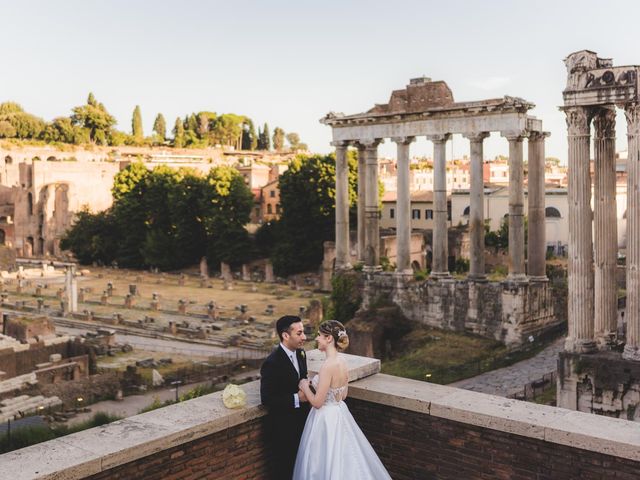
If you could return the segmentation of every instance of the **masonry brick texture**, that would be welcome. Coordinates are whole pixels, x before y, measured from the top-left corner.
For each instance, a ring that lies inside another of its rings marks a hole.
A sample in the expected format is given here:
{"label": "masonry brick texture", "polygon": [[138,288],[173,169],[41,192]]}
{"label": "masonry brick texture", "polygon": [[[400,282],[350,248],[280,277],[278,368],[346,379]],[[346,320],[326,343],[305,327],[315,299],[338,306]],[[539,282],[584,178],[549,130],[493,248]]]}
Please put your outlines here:
{"label": "masonry brick texture", "polygon": [[640,478],[640,463],[615,457],[506,433],[400,409],[348,398],[349,408],[394,480],[464,479],[537,480],[600,480],[623,479],[628,480]]}
{"label": "masonry brick texture", "polygon": [[[640,478],[640,463],[615,457],[502,432],[354,399],[347,399],[349,408],[394,480],[476,480],[631,480]],[[255,419],[227,430],[160,452],[89,477],[93,480],[127,480],[144,479],[152,480],[239,479],[254,480],[267,478],[268,457],[265,450],[261,419]]]}
{"label": "masonry brick texture", "polygon": [[190,480],[203,479],[254,480],[266,478],[267,458],[262,426],[263,421],[259,418],[228,429],[140,459],[102,472],[87,478],[94,480],[133,480],[137,479],[152,480]]}

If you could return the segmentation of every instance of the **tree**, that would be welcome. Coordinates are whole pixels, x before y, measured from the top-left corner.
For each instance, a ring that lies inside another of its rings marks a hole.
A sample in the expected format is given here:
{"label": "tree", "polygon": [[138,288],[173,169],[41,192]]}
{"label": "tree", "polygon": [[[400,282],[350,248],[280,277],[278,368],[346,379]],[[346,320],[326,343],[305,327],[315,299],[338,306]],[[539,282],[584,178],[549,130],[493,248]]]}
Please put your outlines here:
{"label": "tree", "polygon": [[132,120],[132,133],[134,140],[138,143],[142,143],[144,139],[143,127],[142,122],[141,110],[139,105],[136,106],[133,113]]}
{"label": "tree", "polygon": [[0,123],[0,138],[11,138],[16,136],[16,130],[11,124],[11,123],[6,120],[1,120]]}
{"label": "tree", "polygon": [[184,147],[185,141],[185,131],[183,121],[178,117],[175,122],[175,125],[173,131],[174,137],[174,141],[173,143],[175,148],[180,148]]}
{"label": "tree", "polygon": [[61,240],[61,249],[70,250],[81,264],[89,264],[96,262],[103,264],[111,264],[116,257],[119,234],[116,229],[116,225],[111,210],[92,214],[86,205],[75,217],[73,226],[67,231]]}
{"label": "tree", "polygon": [[92,93],[89,93],[88,104],[72,108],[73,114],[70,119],[75,126],[88,130],[88,139],[92,142],[100,144],[106,144],[111,134],[112,129],[116,123],[115,118],[109,114],[103,104],[97,102]]}
{"label": "tree", "polygon": [[3,122],[2,132],[0,136],[9,138],[14,137],[22,139],[35,139],[39,137],[44,129],[46,124],[42,119],[24,111],[22,107],[17,102],[5,102],[0,105],[0,122]]}
{"label": "tree", "polygon": [[153,129],[159,141],[158,143],[163,143],[166,138],[166,122],[164,116],[160,112],[156,118],[154,122]]}
{"label": "tree", "polygon": [[76,126],[74,126],[70,118],[66,117],[57,117],[49,124],[45,128],[42,134],[42,139],[48,142],[59,142],[77,144],[82,138],[82,134],[81,129]]}
{"label": "tree", "polygon": [[258,139],[252,119],[246,118],[242,125],[243,132],[242,133],[242,143],[241,148],[244,150],[253,150],[257,149]]}
{"label": "tree", "polygon": [[[272,258],[275,270],[280,275],[288,275],[317,269],[323,258],[323,241],[334,240],[335,232],[335,158],[332,154],[325,156],[318,155],[310,156],[297,156],[289,165],[289,169],[281,175],[279,181],[282,212],[280,224],[276,230],[277,239],[273,252]],[[355,206],[357,198],[357,160],[351,151],[348,158],[349,170],[349,204]]]}
{"label": "tree", "polygon": [[297,150],[300,142],[300,138],[298,134],[294,132],[292,132],[288,134],[287,133],[286,138],[287,140],[290,145],[291,150]]}
{"label": "tree", "polygon": [[16,102],[7,101],[7,102],[0,103],[0,116],[7,115],[24,112],[23,108]]}
{"label": "tree", "polygon": [[271,141],[269,128],[267,123],[265,122],[262,133],[263,135],[263,149],[269,151],[267,150],[271,150]]}
{"label": "tree", "polygon": [[284,130],[279,127],[274,128],[273,139],[273,147],[276,151],[280,151],[283,150],[284,146],[285,134]]}

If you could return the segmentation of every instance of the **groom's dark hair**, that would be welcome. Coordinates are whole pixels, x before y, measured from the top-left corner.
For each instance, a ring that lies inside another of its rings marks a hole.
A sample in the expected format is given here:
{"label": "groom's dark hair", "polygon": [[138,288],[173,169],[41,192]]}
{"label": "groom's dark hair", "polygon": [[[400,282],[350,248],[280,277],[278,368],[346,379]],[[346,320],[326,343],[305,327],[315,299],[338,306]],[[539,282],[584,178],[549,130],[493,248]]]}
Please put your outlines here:
{"label": "groom's dark hair", "polygon": [[281,341],[283,339],[281,335],[285,332],[289,331],[292,324],[297,323],[303,321],[300,317],[292,315],[285,315],[278,319],[276,323],[276,330]]}

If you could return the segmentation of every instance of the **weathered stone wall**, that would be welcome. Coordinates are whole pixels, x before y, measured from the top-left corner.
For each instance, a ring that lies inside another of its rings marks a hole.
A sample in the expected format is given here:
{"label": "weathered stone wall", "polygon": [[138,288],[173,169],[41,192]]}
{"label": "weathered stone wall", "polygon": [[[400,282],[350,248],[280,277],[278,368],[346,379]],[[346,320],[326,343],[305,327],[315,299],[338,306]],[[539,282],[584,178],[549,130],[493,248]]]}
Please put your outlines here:
{"label": "weathered stone wall", "polygon": [[442,328],[455,331],[467,331],[503,342],[509,347],[517,347],[528,341],[530,336],[536,337],[558,327],[562,321],[554,316],[553,300],[549,283],[544,283],[472,282],[465,280],[446,279],[406,282],[390,273],[365,274],[364,305],[366,309],[384,299],[391,301],[400,307],[406,317],[433,327]]}
{"label": "weathered stone wall", "polygon": [[640,364],[622,359],[620,352],[601,352],[593,354],[575,354],[561,351],[558,362],[557,398],[559,407],[633,421],[640,422]]}
{"label": "weathered stone wall", "polygon": [[88,354],[88,349],[84,344],[74,341],[70,341],[63,343],[59,343],[51,345],[46,345],[42,342],[31,343],[29,349],[16,352],[11,349],[0,350],[0,369],[6,373],[5,379],[11,378],[15,376],[29,373],[35,370],[36,364],[48,362],[51,354],[59,354],[64,358]]}

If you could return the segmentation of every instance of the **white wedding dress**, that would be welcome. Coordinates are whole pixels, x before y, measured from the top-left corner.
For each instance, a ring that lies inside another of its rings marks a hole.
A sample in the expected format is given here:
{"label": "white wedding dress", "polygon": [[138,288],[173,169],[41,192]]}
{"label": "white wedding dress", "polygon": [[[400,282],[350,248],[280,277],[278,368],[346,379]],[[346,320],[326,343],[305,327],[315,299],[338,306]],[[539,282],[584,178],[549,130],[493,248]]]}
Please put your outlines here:
{"label": "white wedding dress", "polygon": [[[388,473],[370,444],[355,421],[344,401],[348,385],[337,388],[329,389],[324,405],[320,409],[312,408],[307,418],[301,440],[295,464],[293,480],[373,480],[391,479]],[[318,375],[312,378],[311,384],[317,389]]]}

